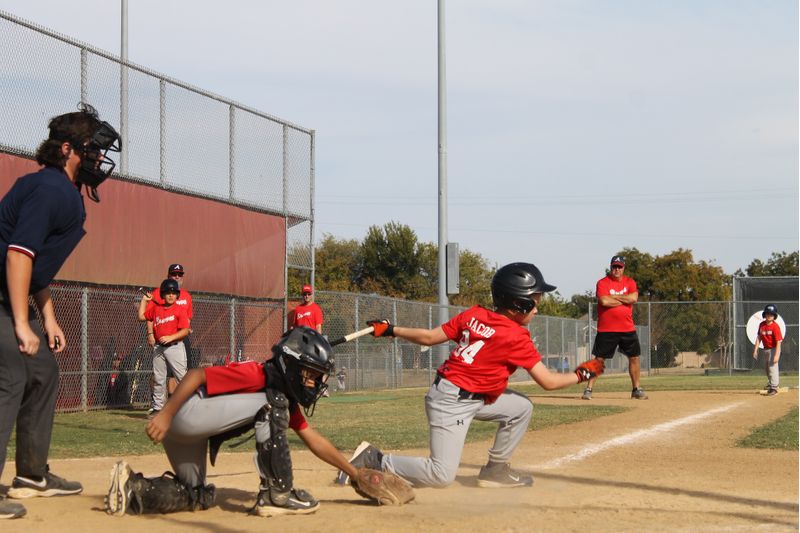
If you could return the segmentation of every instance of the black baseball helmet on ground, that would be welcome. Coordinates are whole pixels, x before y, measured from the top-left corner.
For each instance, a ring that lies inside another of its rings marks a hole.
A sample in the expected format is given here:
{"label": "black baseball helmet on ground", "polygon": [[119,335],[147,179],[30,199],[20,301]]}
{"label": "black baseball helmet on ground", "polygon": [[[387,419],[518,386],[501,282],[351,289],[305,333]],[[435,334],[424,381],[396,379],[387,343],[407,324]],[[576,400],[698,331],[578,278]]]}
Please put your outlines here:
{"label": "black baseball helmet on ground", "polygon": [[519,262],[506,265],[497,270],[491,282],[492,295],[495,307],[529,313],[536,305],[531,298],[534,294],[555,291],[557,287],[546,283],[540,270],[534,265],[530,263]]}
{"label": "black baseball helmet on ground", "polygon": [[[334,367],[333,349],[327,339],[314,329],[302,326],[291,329],[285,333],[272,349],[278,367],[287,385],[287,394],[298,403],[306,408],[312,407],[328,387],[326,382]],[[304,367],[319,374],[315,379],[314,387],[305,386],[301,372]]]}
{"label": "black baseball helmet on ground", "polygon": [[765,318],[767,314],[771,314],[772,315],[776,318],[778,317],[778,313],[777,306],[773,304],[767,304],[762,312],[762,318]]}
{"label": "black baseball helmet on ground", "polygon": [[161,284],[159,290],[162,297],[166,294],[172,292],[170,293],[180,294],[180,287],[176,280],[170,279],[165,279]]}

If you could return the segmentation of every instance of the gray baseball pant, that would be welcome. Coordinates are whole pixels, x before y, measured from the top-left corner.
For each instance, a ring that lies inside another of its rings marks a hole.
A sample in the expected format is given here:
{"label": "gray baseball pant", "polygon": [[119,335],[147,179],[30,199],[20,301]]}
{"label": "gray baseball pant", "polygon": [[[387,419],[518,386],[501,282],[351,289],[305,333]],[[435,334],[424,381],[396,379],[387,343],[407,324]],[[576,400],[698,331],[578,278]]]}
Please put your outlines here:
{"label": "gray baseball pant", "polygon": [[765,369],[768,380],[769,388],[778,389],[779,385],[779,363],[772,364],[775,348],[770,349],[760,349],[761,353],[764,358]]}
{"label": "gray baseball pant", "polygon": [[153,377],[154,381],[151,408],[157,411],[162,409],[166,401],[167,391],[167,368],[169,367],[177,381],[180,382],[186,373],[187,367],[187,357],[185,347],[181,340],[176,343],[168,346],[155,345],[153,355]]}
{"label": "gray baseball pant", "polygon": [[175,416],[163,444],[173,470],[176,474],[179,481],[190,487],[205,485],[206,473],[206,457],[208,453],[208,441],[209,437],[252,423],[258,411],[266,402],[265,392],[220,395],[208,397],[202,387],[199,392],[187,400]]}
{"label": "gray baseball pant", "polygon": [[532,414],[533,405],[527,397],[507,388],[493,404],[485,404],[483,400],[466,400],[458,398],[459,388],[448,380],[442,378],[431,386],[425,398],[426,410],[430,428],[430,458],[400,456],[391,454],[384,455],[382,467],[400,476],[416,486],[442,487],[451,484],[455,479],[468,430],[473,419],[495,422],[499,424],[493,445],[489,451],[489,461],[503,463],[508,462],[527,430]]}

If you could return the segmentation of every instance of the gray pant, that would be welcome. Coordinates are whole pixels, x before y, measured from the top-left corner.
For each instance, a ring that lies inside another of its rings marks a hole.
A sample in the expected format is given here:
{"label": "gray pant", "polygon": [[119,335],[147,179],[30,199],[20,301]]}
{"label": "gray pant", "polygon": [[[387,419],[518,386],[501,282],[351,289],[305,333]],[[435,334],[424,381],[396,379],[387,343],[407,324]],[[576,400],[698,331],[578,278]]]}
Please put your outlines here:
{"label": "gray pant", "polygon": [[266,402],[265,392],[238,394],[229,394],[210,397],[205,396],[205,390],[201,389],[199,393],[188,399],[175,416],[163,444],[173,470],[181,482],[191,487],[205,484],[206,472],[206,458],[208,451],[208,438],[241,426],[252,423],[257,412]]}
{"label": "gray pant", "polygon": [[180,341],[170,346],[155,345],[153,355],[153,378],[154,380],[151,407],[155,410],[161,410],[166,402],[167,390],[167,368],[169,367],[177,381],[180,382],[186,373],[187,365],[187,356],[183,342]]}
{"label": "gray pant", "polygon": [[489,460],[495,462],[508,462],[527,430],[532,414],[532,403],[527,397],[508,389],[492,404],[486,404],[481,400],[462,400],[458,398],[459,388],[446,379],[440,379],[438,384],[432,385],[425,398],[427,415],[430,428],[430,458],[385,455],[382,466],[407,480],[416,486],[442,487],[451,484],[455,479],[468,429],[473,419],[496,422],[499,426],[493,445],[489,451]]}
{"label": "gray pant", "polygon": [[47,342],[33,308],[29,308],[30,325],[40,341],[39,350],[35,356],[24,355],[19,350],[10,309],[0,301],[0,475],[6,462],[7,447],[11,433],[16,422],[16,474],[25,477],[45,477],[58,388],[59,370],[53,354],[49,350]]}
{"label": "gray pant", "polygon": [[772,364],[772,360],[774,355],[774,348],[772,349],[760,349],[761,355],[764,359],[764,366],[768,380],[769,388],[777,389],[779,386],[779,363]]}

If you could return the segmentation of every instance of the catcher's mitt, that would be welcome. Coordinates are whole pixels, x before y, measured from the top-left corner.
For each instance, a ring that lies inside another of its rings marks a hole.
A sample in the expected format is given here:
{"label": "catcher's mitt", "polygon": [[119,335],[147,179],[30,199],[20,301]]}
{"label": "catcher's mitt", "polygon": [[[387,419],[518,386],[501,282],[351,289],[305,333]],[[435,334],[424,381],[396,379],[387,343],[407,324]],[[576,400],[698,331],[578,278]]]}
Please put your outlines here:
{"label": "catcher's mitt", "polygon": [[395,474],[366,468],[359,468],[357,472],[357,477],[351,480],[351,484],[356,492],[363,497],[375,501],[380,505],[402,505],[411,501],[416,497],[410,484]]}

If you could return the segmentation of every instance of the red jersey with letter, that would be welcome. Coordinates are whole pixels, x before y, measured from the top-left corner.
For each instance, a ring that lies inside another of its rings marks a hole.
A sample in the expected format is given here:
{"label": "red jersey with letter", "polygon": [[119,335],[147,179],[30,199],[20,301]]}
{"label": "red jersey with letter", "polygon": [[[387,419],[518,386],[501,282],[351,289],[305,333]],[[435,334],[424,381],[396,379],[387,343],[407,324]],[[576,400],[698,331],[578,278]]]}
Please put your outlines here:
{"label": "red jersey with letter", "polygon": [[459,387],[471,392],[485,394],[487,403],[493,403],[507,386],[509,377],[519,367],[531,370],[542,358],[535,347],[526,328],[505,316],[476,305],[461,313],[441,326],[448,338],[459,343],[448,358],[439,368],[437,373]]}
{"label": "red jersey with letter", "polygon": [[316,303],[312,302],[307,305],[299,305],[290,313],[290,322],[292,327],[305,326],[316,329],[318,325],[323,325],[323,314],[321,309]]}
{"label": "red jersey with letter", "polygon": [[770,349],[775,348],[778,342],[783,340],[782,333],[777,322],[773,321],[770,325],[766,321],[762,321],[759,326],[758,331],[758,337],[763,344],[764,349]]}
{"label": "red jersey with letter", "polygon": [[[597,332],[628,332],[635,331],[635,326],[632,317],[632,304],[624,304],[614,307],[608,307],[598,304],[598,321]],[[597,282],[596,289],[596,295],[599,301],[600,296],[613,295],[621,295],[637,293],[638,289],[634,280],[623,275],[619,281],[614,280],[610,276],[606,276]]]}
{"label": "red jersey with letter", "polygon": [[[192,299],[188,291],[181,289],[175,304],[185,308],[187,317],[191,320],[193,316]],[[160,294],[160,288],[155,288],[152,292],[152,300],[148,303],[147,308],[148,310],[151,306],[160,305],[164,305],[164,301]]]}
{"label": "red jersey with letter", "polygon": [[168,307],[156,305],[149,307],[145,310],[145,317],[148,321],[152,321],[154,326],[154,333],[156,340],[167,335],[172,335],[176,333],[181,329],[190,328],[190,322],[183,307],[174,304]]}
{"label": "red jersey with letter", "polygon": [[[215,366],[205,368],[206,388],[209,395],[232,394],[242,393],[263,392],[266,386],[266,378],[263,367],[263,363],[252,362],[232,363],[225,366]],[[289,426],[296,431],[306,429],[308,425],[298,405],[291,411]]]}

